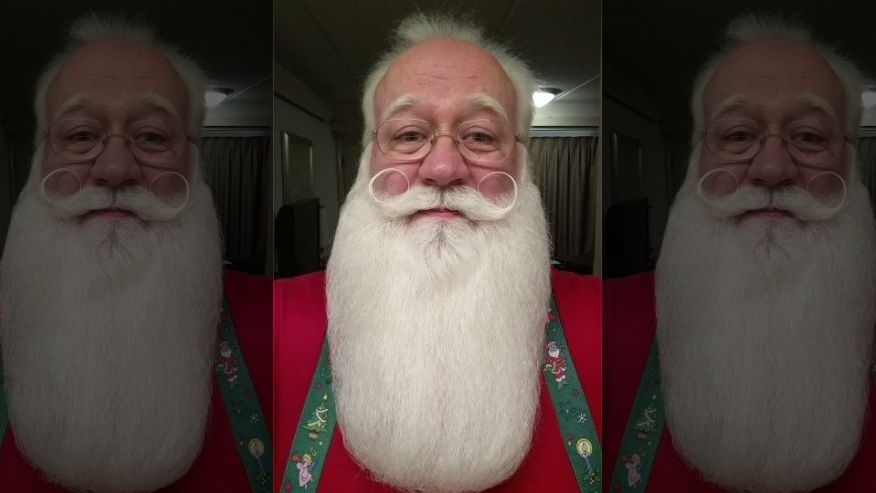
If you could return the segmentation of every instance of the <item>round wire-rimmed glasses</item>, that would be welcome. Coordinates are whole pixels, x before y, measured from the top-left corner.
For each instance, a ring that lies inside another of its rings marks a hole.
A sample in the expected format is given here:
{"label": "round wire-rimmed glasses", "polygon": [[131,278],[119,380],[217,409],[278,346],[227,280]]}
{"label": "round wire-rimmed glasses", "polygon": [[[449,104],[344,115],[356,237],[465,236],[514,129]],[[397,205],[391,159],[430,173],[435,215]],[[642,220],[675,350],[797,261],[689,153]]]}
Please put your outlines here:
{"label": "round wire-rimmed glasses", "polygon": [[472,163],[485,166],[497,165],[505,161],[512,152],[516,143],[520,141],[519,135],[506,123],[488,119],[472,120],[458,124],[454,133],[443,132],[427,121],[416,119],[391,119],[382,122],[374,132],[372,136],[380,152],[390,160],[401,163],[415,162],[424,159],[429,153],[439,137],[444,136],[451,138],[464,159]]}
{"label": "round wire-rimmed glasses", "polygon": [[123,139],[132,153],[138,161],[145,165],[162,168],[170,168],[175,166],[178,159],[185,150],[187,144],[195,141],[185,131],[180,123],[171,119],[150,119],[135,121],[127,125],[123,132],[112,132],[105,123],[93,119],[73,118],[65,118],[54,121],[44,135],[51,150],[63,161],[73,164],[84,163],[95,160],[101,153],[110,138],[119,137]]}
{"label": "round wire-rimmed glasses", "polygon": [[794,121],[785,126],[780,133],[768,133],[763,125],[753,120],[745,119],[718,119],[709,124],[702,136],[709,151],[719,160],[729,163],[739,163],[753,159],[759,152],[768,137],[777,137],[781,139],[793,159],[804,166],[819,168],[832,167],[844,144],[851,141],[847,135],[840,131],[838,124],[815,119],[810,119]]}

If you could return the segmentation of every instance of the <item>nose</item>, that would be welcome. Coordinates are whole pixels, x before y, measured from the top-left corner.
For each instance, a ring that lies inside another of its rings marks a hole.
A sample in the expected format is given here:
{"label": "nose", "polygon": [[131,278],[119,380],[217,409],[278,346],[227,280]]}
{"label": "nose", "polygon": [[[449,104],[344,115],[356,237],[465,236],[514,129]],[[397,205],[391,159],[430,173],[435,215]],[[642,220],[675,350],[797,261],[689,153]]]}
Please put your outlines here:
{"label": "nose", "polygon": [[416,184],[423,185],[441,187],[441,188],[462,185],[466,184],[470,177],[468,169],[452,135],[446,134],[439,134],[435,139],[429,154],[424,159],[417,173]]}
{"label": "nose", "polygon": [[797,168],[782,137],[778,135],[769,134],[764,136],[759,152],[755,155],[746,171],[746,180],[752,185],[769,188],[779,188],[784,186],[795,185],[799,176]]}
{"label": "nose", "polygon": [[106,187],[115,188],[138,185],[142,176],[142,171],[130,149],[126,139],[119,135],[111,135],[105,140],[103,150],[97,157],[90,171],[89,180],[91,184]]}

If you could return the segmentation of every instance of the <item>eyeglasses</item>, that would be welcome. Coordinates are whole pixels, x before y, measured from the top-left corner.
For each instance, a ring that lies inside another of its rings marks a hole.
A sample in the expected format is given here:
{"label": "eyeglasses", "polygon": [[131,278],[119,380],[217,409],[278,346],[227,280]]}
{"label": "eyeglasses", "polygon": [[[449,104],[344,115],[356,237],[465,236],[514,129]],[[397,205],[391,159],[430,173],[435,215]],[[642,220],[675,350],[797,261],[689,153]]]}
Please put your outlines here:
{"label": "eyeglasses", "polygon": [[135,158],[145,165],[157,167],[173,167],[188,143],[194,141],[184,130],[181,123],[171,120],[155,119],[136,121],[128,125],[123,133],[114,133],[102,122],[90,119],[71,119],[59,119],[54,122],[44,136],[53,152],[63,160],[72,163],[81,163],[94,160],[100,155],[109,139],[116,136],[124,139]]}
{"label": "eyeglasses", "polygon": [[512,152],[516,143],[520,141],[519,136],[508,124],[490,120],[473,120],[460,123],[453,134],[443,133],[428,121],[415,119],[392,119],[382,122],[372,134],[381,153],[391,160],[399,162],[414,162],[424,159],[429,153],[439,137],[446,136],[451,138],[461,154],[467,161],[480,165],[496,165],[504,161]]}
{"label": "eyeglasses", "polygon": [[840,152],[844,143],[851,142],[847,135],[841,132],[837,123],[815,119],[790,122],[780,133],[768,133],[762,124],[748,119],[721,119],[711,123],[703,133],[707,148],[720,160],[730,163],[743,162],[754,158],[759,152],[767,138],[774,136],[781,138],[793,159],[802,165],[813,167],[827,167],[831,165]]}

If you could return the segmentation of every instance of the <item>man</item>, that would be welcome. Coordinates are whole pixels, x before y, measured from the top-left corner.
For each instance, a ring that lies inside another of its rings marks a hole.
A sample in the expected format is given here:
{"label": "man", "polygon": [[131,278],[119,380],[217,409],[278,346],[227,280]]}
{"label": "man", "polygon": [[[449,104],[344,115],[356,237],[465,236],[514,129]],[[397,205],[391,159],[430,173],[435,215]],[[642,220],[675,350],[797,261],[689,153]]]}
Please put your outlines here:
{"label": "man", "polygon": [[[866,426],[874,312],[874,224],[868,196],[858,173],[854,143],[861,116],[862,79],[854,65],[830,48],[814,41],[806,30],[774,19],[743,17],[729,26],[726,47],[708,63],[697,78],[692,103],[695,127],[689,172],[672,208],[656,273],[656,340],[660,365],[646,367],[653,325],[651,277],[642,275],[610,283],[606,295],[606,351],[620,366],[609,374],[609,412],[620,417],[611,423],[605,452],[615,459],[612,491],[674,491],[809,491],[826,486],[826,491],[872,491],[875,482],[866,468],[876,457],[874,427]],[[668,425],[662,439],[659,422]]]}
{"label": "man", "polygon": [[[3,364],[10,428],[0,449],[0,475],[8,491],[153,491],[176,482],[192,467],[192,473],[170,488],[177,491],[250,491],[218,392],[211,383],[222,300],[221,242],[211,193],[204,180],[196,142],[204,117],[205,78],[199,68],[177,50],[156,40],[149,30],[109,18],[87,16],[72,25],[69,43],[39,78],[35,104],[37,128],[31,172],[14,211],[0,271]],[[257,303],[265,285],[231,274],[229,289],[239,316],[244,302]],[[238,317],[238,332],[258,324]],[[239,366],[240,347],[232,343]],[[252,342],[256,337],[247,333],[240,338]],[[263,480],[266,492],[270,486],[269,474]],[[252,369],[264,378],[266,369]]]}
{"label": "man", "polygon": [[[530,177],[524,144],[532,118],[533,78],[526,66],[498,45],[487,41],[476,28],[449,18],[418,14],[401,22],[394,47],[378,63],[366,81],[363,108],[365,128],[359,174],[343,208],[327,272],[275,283],[275,342],[276,358],[277,455],[275,480],[283,491],[303,491],[317,483],[318,491],[386,491],[386,485],[403,490],[440,491],[577,491],[580,483],[595,491],[601,489],[597,431],[600,424],[600,288],[597,280],[549,270],[549,243],[539,194]],[[548,312],[551,280],[568,342],[545,332],[545,323],[558,314]],[[591,436],[560,432],[550,397],[555,390],[564,396],[558,410],[562,426],[568,421],[594,430]],[[572,473],[568,451],[580,465],[579,484]],[[326,333],[331,362],[318,355]],[[550,347],[563,353],[543,366]]]}

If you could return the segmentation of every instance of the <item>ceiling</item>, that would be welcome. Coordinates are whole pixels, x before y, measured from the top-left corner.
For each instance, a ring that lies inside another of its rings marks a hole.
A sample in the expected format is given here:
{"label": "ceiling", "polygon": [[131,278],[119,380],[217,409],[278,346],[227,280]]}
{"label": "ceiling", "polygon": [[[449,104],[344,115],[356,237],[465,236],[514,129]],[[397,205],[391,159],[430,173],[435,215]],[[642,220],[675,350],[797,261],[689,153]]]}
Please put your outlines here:
{"label": "ceiling", "polygon": [[[212,85],[230,88],[237,92],[236,100],[250,102],[254,99],[267,98],[269,106],[271,98],[270,86],[258,83],[271,75],[272,59],[271,4],[269,0],[249,1],[243,9],[241,2],[226,0],[151,0],[146,7],[130,7],[117,1],[101,0],[89,0],[81,2],[53,2],[49,9],[45,2],[7,1],[0,7],[0,17],[6,21],[0,32],[0,54],[4,67],[4,77],[0,78],[0,93],[8,96],[0,102],[0,123],[11,137],[30,140],[33,132],[32,104],[35,82],[41,70],[63,43],[65,30],[74,19],[89,11],[119,13],[155,28],[160,37],[180,47],[203,66]],[[262,96],[244,90],[251,87],[262,88]]]}
{"label": "ceiling", "polygon": [[686,135],[690,126],[689,101],[693,78],[710,54],[718,49],[720,34],[731,19],[745,12],[768,12],[782,14],[810,26],[818,38],[832,43],[859,64],[866,74],[876,74],[876,58],[873,54],[876,43],[876,31],[872,22],[876,17],[876,1],[826,0],[762,1],[741,0],[734,2],[691,2],[684,0],[606,0],[604,8],[604,28],[605,92],[608,97],[617,97],[628,82],[638,88],[654,106],[653,111],[640,107],[636,109],[653,119]]}
{"label": "ceiling", "polygon": [[[362,120],[359,107],[363,80],[379,56],[388,49],[391,32],[401,19],[416,11],[465,12],[493,38],[504,43],[531,65],[544,86],[562,89],[560,101],[571,104],[590,105],[598,110],[600,99],[600,0],[558,0],[546,2],[495,0],[483,0],[478,2],[417,0],[409,2],[389,1],[354,2],[337,0],[284,0],[275,2],[275,57],[278,63],[315,92],[335,113],[331,124],[335,132],[361,132]],[[548,112],[555,102],[543,109]]]}

